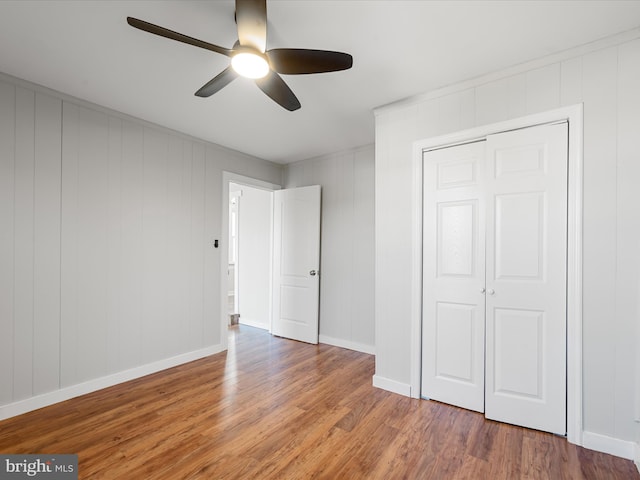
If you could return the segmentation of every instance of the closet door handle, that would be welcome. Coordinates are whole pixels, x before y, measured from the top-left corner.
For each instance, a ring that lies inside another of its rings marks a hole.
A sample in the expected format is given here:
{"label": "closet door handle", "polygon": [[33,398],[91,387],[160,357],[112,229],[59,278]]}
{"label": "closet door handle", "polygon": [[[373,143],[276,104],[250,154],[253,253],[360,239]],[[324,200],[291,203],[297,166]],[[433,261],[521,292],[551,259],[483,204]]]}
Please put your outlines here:
{"label": "closet door handle", "polygon": [[495,293],[496,292],[492,289],[489,289],[488,291],[489,295],[494,295]]}
{"label": "closet door handle", "polygon": [[484,294],[486,290],[485,289],[483,286],[481,289],[480,287],[480,293],[483,294]]}
{"label": "closet door handle", "polygon": [[312,276],[314,276],[318,273],[317,272],[316,270],[312,270],[308,273]]}

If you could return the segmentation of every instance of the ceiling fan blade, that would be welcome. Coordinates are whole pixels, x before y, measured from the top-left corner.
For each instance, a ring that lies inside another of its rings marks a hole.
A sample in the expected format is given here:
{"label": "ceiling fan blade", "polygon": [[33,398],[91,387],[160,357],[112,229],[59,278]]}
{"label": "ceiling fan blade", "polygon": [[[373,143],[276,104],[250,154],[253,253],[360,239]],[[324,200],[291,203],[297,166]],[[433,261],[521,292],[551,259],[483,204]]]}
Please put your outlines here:
{"label": "ceiling fan blade", "polygon": [[268,96],[282,107],[290,111],[295,111],[302,106],[295,95],[287,85],[277,73],[270,71],[266,77],[254,80],[258,87]]}
{"label": "ceiling fan blade", "polygon": [[266,49],[267,21],[266,0],[236,0],[236,19],[239,43],[242,46],[255,48],[264,53]]}
{"label": "ceiling fan blade", "polygon": [[205,49],[228,56],[231,56],[232,50],[225,48],[200,40],[179,33],[132,17],[127,17],[127,22],[131,26],[150,33],[188,44]]}
{"label": "ceiling fan blade", "polygon": [[207,83],[196,92],[195,95],[201,97],[209,97],[223,88],[236,78],[239,75],[230,67],[228,67]]}
{"label": "ceiling fan blade", "polygon": [[344,70],[351,68],[353,63],[353,59],[351,55],[345,53],[332,51],[282,48],[284,49],[273,49],[268,51],[267,55],[273,69],[280,74],[305,74],[329,72]]}

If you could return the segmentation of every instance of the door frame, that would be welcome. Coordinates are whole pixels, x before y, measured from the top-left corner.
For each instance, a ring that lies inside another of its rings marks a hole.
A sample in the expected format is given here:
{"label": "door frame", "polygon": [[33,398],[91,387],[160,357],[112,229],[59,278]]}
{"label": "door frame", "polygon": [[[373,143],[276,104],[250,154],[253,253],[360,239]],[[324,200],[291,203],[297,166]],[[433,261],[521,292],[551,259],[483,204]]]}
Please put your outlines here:
{"label": "door frame", "polygon": [[[234,248],[236,253],[234,267],[234,283],[233,287],[234,293],[234,313],[239,314],[239,276],[238,274],[240,261],[238,244],[239,242],[238,234],[239,226],[239,201],[242,191],[240,194],[236,196],[236,206],[235,210],[236,216],[236,234],[234,242],[228,241],[227,250],[235,242]],[[228,203],[229,209],[231,211],[231,193],[230,191]],[[228,228],[230,233],[231,224],[230,217],[229,219]],[[226,185],[229,185],[234,182],[231,182]],[[227,279],[227,285],[228,283],[228,277]]]}
{"label": "door frame", "polygon": [[561,121],[568,121],[568,170],[567,281],[567,441],[582,446],[582,298],[583,176],[583,104],[578,104],[540,113],[417,141],[413,143],[412,187],[411,213],[412,217],[411,343],[410,397],[421,398],[422,312],[422,297],[423,173],[423,151],[479,140],[489,135]]}
{"label": "door frame", "polygon": [[[223,350],[228,349],[228,335],[227,331],[229,323],[228,318],[227,304],[225,301],[227,294],[228,258],[229,218],[229,183],[234,183],[272,192],[281,189],[281,185],[275,184],[261,180],[227,171],[223,171],[222,175],[221,226],[222,230],[220,234],[220,269],[219,273],[220,293],[220,344]],[[269,287],[271,293],[271,280]]]}

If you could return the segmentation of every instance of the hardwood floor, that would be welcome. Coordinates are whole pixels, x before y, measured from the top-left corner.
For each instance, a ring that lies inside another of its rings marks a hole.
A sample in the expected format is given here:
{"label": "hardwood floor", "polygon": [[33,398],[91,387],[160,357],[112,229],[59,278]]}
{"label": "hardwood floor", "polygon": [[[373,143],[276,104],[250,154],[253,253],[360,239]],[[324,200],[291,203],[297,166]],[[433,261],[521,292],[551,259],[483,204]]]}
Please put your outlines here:
{"label": "hardwood floor", "polygon": [[574,446],[557,436],[485,420],[482,415],[431,401],[411,399],[371,387],[374,364],[373,356],[325,345],[314,346],[272,337],[263,331],[238,325],[230,330],[229,351],[0,422],[0,453],[78,453],[80,478],[87,479],[350,479],[584,479],[631,480],[640,478],[633,462]]}

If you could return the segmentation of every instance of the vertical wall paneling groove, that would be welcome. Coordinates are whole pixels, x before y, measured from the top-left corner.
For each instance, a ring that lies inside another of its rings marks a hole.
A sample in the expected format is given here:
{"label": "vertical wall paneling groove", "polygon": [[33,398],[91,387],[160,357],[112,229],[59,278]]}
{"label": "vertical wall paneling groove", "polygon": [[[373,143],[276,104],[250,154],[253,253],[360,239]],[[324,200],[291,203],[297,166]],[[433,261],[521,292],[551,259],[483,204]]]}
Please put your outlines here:
{"label": "vertical wall paneling groove", "polygon": [[509,77],[507,80],[507,118],[517,117],[526,115],[527,109],[527,94],[528,88],[533,82],[528,79],[528,74],[519,74]]}
{"label": "vertical wall paneling groove", "polygon": [[582,102],[582,57],[577,57],[565,61],[561,63],[560,80],[560,98],[561,106],[568,106],[577,104]]}
{"label": "vertical wall paneling groove", "polygon": [[[560,106],[560,78],[561,66],[558,62],[547,66],[526,72],[526,79],[525,100],[526,110],[525,114],[537,113],[555,109]],[[515,117],[520,115],[511,115]]]}
{"label": "vertical wall paneling groove", "polygon": [[80,106],[79,111],[78,174],[77,178],[78,206],[77,230],[78,234],[78,276],[76,280],[78,311],[78,322],[77,369],[79,381],[86,381],[92,378],[104,376],[108,373],[108,346],[107,342],[108,320],[108,223],[108,168],[109,116]]}
{"label": "vertical wall paneling groove", "polygon": [[142,326],[143,290],[143,170],[143,127],[132,122],[122,121],[121,199],[120,206],[121,235],[120,274],[119,285],[121,290],[120,297],[120,312],[118,330],[119,364],[121,370],[143,364],[143,354],[142,347],[144,335]]}
{"label": "vertical wall paneling groove", "polygon": [[182,351],[188,351],[191,347],[190,339],[191,317],[191,298],[190,296],[192,280],[191,276],[192,216],[192,192],[191,187],[193,176],[193,142],[182,141],[182,170],[183,174],[182,179],[181,190],[183,193],[181,201],[181,219],[180,228],[182,228],[183,234],[181,239],[183,252],[180,274],[180,282],[183,287],[182,308],[182,315],[180,321],[180,330],[177,343],[177,347]]}
{"label": "vertical wall paneling groove", "polygon": [[467,90],[438,98],[438,118],[437,122],[438,128],[442,131],[458,131],[470,128],[474,125],[475,119],[475,108],[474,110],[475,96],[473,90]]}
{"label": "vertical wall paneling groove", "polygon": [[[226,269],[227,261],[222,261],[221,253],[223,249],[213,247],[212,242],[216,238],[223,242],[227,239],[221,239],[221,226],[222,220],[221,211],[223,207],[220,192],[222,181],[222,173],[220,169],[214,167],[216,163],[216,156],[211,148],[206,148],[205,171],[204,179],[205,183],[205,190],[203,199],[205,216],[204,221],[204,235],[201,240],[204,254],[204,272],[203,293],[204,297],[203,312],[203,336],[205,344],[218,344],[222,342],[219,323],[215,320],[221,310],[221,299],[210,292],[221,292],[220,277],[220,269]],[[219,321],[226,325],[226,316]],[[226,296],[223,301],[226,303]]]}
{"label": "vertical wall paneling groove", "polygon": [[338,320],[349,317],[344,316],[347,306],[344,302],[344,294],[350,288],[346,283],[329,281],[333,278],[338,278],[344,274],[344,278],[349,278],[348,273],[351,269],[350,261],[352,250],[352,239],[342,237],[339,233],[344,225],[343,218],[348,207],[342,209],[340,199],[343,187],[338,172],[338,164],[345,160],[334,155],[325,160],[322,165],[314,165],[314,170],[319,179],[318,184],[322,185],[322,217],[321,222],[323,235],[321,249],[332,254],[321,255],[321,286],[320,311],[322,315],[320,322],[320,331],[328,336],[336,338],[349,338],[349,323]]}
{"label": "vertical wall paneling groove", "polygon": [[375,346],[374,325],[373,320],[375,315],[373,301],[374,277],[374,175],[373,148],[355,151],[353,162],[353,226],[355,233],[353,237],[354,248],[353,263],[353,286],[351,328],[351,339],[358,344]]}
{"label": "vertical wall paneling groove", "polygon": [[120,330],[122,326],[119,320],[122,314],[121,306],[122,305],[120,283],[122,275],[121,269],[122,221],[121,217],[122,199],[121,171],[122,167],[122,120],[115,118],[108,118],[108,214],[106,218],[107,224],[107,250],[105,254],[107,258],[107,290],[108,294],[107,303],[107,371],[111,373],[116,372],[120,369],[121,363],[120,339],[121,335]]}
{"label": "vertical wall paneling groove", "polygon": [[[476,125],[481,125],[495,123],[516,117],[523,116],[527,113],[526,95],[527,89],[527,78],[526,74],[519,74],[475,87],[475,111]],[[449,133],[453,130],[439,132],[442,133]]]}
{"label": "vertical wall paneling groove", "polygon": [[183,143],[181,139],[172,136],[169,137],[167,161],[167,193],[166,197],[167,213],[167,227],[166,232],[167,252],[173,253],[166,256],[165,268],[168,287],[165,292],[166,330],[166,337],[172,340],[168,342],[165,355],[174,355],[179,352],[178,343],[181,314],[184,310],[184,306],[181,301],[185,294],[184,278],[181,274],[181,266],[184,262],[184,252],[188,251],[182,240],[185,234],[184,227],[182,223],[182,165]]}
{"label": "vertical wall paneling groove", "polygon": [[[341,163],[342,175],[336,164],[335,176],[340,189],[337,198],[336,211],[340,213],[338,227],[342,232],[354,227],[354,185],[355,181],[354,174],[354,167],[355,153],[344,157],[340,156],[335,160]],[[358,247],[355,236],[349,237],[344,236],[343,241],[343,259],[344,275],[355,280],[355,251]],[[343,318],[353,318],[354,312],[352,300],[357,286],[354,281],[346,283],[340,292],[343,308],[341,313]],[[344,322],[341,334],[338,338],[354,338],[353,322]]]}
{"label": "vertical wall paneling groove", "polygon": [[14,352],[14,368],[13,377],[14,399],[29,398],[33,393],[33,321],[34,299],[33,295],[34,277],[34,264],[33,259],[34,243],[34,130],[35,96],[34,92],[18,87],[16,91],[15,169],[15,238],[14,253],[15,257],[14,330],[14,345],[18,346]]}
{"label": "vertical wall paneling groove", "polygon": [[204,287],[203,283],[204,277],[204,216],[205,146],[196,142],[193,146],[191,187],[191,245],[190,250],[191,254],[190,261],[190,306],[189,345],[190,351],[202,347],[203,337],[203,303]]}
{"label": "vertical wall paneling groove", "polygon": [[59,133],[61,128],[61,100],[37,92],[35,96],[34,167],[34,283],[33,394],[37,395],[58,389],[60,377],[59,349],[60,325],[60,246],[61,138]]}
{"label": "vertical wall paneling groove", "polygon": [[147,363],[162,358],[165,347],[167,318],[166,304],[167,274],[165,269],[167,254],[166,238],[167,232],[166,210],[167,206],[167,161],[168,137],[164,134],[145,127],[144,131],[143,190],[143,273],[143,362]]}
{"label": "vertical wall paneling groove", "polygon": [[13,399],[14,349],[14,285],[15,271],[14,267],[15,259],[14,253],[15,243],[14,223],[15,211],[14,204],[15,186],[15,141],[16,119],[16,88],[12,85],[0,81],[0,226],[0,289],[0,348],[0,404],[10,403]]}
{"label": "vertical wall paneling groove", "polygon": [[585,103],[584,139],[584,256],[586,260],[584,267],[584,370],[588,373],[584,381],[584,393],[585,429],[614,437],[615,400],[611,392],[615,392],[616,377],[615,372],[616,290],[616,157],[617,47],[587,54],[583,59],[583,99]]}
{"label": "vertical wall paneling groove", "polygon": [[61,206],[61,334],[60,338],[61,350],[61,386],[66,387],[77,383],[76,360],[76,350],[78,342],[77,327],[78,320],[76,280],[78,276],[77,219],[78,201],[77,197],[78,149],[78,107],[67,102],[63,102],[62,131],[62,183]]}
{"label": "vertical wall paneling groove", "polygon": [[[342,193],[340,197],[340,204],[345,206],[341,220],[341,229],[345,231],[350,228],[354,228],[356,232],[355,225],[355,165],[356,156],[355,152],[344,159],[344,165],[347,170],[344,175],[337,174],[341,183]],[[353,300],[358,287],[355,266],[355,255],[358,248],[358,236],[348,237],[346,244],[349,248],[345,253],[349,254],[346,264],[349,269],[344,273],[353,279],[342,292],[343,300],[346,307],[343,314],[346,318],[353,318],[355,313]],[[347,338],[357,338],[358,334],[354,329],[354,322],[350,321],[346,330]]]}
{"label": "vertical wall paneling groove", "polygon": [[[330,162],[330,167],[327,172],[328,180],[322,193],[327,209],[322,211],[322,225],[325,230],[339,232],[344,232],[353,214],[352,196],[353,160],[353,154],[347,155],[334,155]],[[326,274],[337,276],[343,275],[347,278],[353,278],[353,238],[339,236],[334,237],[325,250],[330,253],[323,257],[322,271],[326,269]],[[350,281],[343,284],[331,284],[334,296],[338,301],[331,302],[329,298],[321,299],[321,309],[327,310],[332,317],[330,308],[334,310],[335,318],[350,318],[352,309],[350,299],[353,286]],[[327,332],[330,336],[337,338],[351,338],[351,322],[335,322],[331,327],[333,331]],[[324,282],[325,291],[329,289],[329,282]]]}
{"label": "vertical wall paneling groove", "polygon": [[[431,100],[420,103],[417,107],[416,116],[416,127],[419,132],[429,137],[439,135],[445,131],[440,120],[441,109],[445,106],[440,103],[440,99],[436,98]],[[475,105],[473,103],[471,112],[472,118],[472,125],[474,125],[473,121],[475,120]],[[378,135],[376,135],[376,152],[377,154],[378,139]],[[380,129],[381,135],[385,128]]]}

